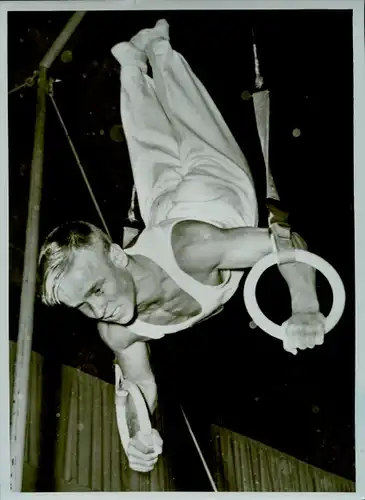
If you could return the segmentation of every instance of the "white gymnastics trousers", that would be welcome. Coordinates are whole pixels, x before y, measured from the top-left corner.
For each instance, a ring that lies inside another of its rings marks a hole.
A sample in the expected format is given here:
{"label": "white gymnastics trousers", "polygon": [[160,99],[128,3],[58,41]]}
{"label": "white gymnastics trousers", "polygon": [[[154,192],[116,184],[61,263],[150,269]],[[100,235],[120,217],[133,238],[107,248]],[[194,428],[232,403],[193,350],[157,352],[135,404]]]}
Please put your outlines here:
{"label": "white gymnastics trousers", "polygon": [[121,65],[121,116],[129,152],[141,215],[147,228],[168,219],[182,218],[205,221],[226,228],[258,225],[257,201],[253,182],[248,163],[215,104],[182,55],[172,49],[170,41],[159,38],[149,44],[147,55],[152,69],[152,78],[137,64]]}

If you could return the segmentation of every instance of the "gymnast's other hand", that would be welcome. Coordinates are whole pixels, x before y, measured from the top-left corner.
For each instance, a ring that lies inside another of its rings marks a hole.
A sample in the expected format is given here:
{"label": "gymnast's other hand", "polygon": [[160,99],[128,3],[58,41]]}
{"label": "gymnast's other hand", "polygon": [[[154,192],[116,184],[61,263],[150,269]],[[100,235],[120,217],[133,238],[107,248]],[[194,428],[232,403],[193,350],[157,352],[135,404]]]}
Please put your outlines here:
{"label": "gymnast's other hand", "polygon": [[285,328],[285,333],[283,342],[283,346],[285,350],[293,354],[297,354],[297,349],[305,350],[314,348],[317,345],[322,345],[324,341],[325,329],[325,317],[319,312],[304,313],[295,313],[283,324],[283,328]]}
{"label": "gymnast's other hand", "polygon": [[152,471],[156,464],[159,456],[162,452],[163,446],[163,441],[157,430],[152,429],[152,433],[148,435],[142,434],[139,430],[134,437],[130,439],[129,445],[127,450],[127,454],[130,468],[135,471],[142,472],[148,472]]}

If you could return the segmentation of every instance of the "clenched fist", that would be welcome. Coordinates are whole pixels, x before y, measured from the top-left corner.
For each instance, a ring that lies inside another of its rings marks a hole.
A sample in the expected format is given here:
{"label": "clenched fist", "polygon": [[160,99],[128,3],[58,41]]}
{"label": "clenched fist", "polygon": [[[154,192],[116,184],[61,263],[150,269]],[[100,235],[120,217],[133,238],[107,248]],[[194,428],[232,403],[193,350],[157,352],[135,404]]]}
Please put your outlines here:
{"label": "clenched fist", "polygon": [[148,472],[152,471],[158,460],[158,456],[162,453],[163,441],[156,429],[152,429],[152,433],[148,435],[142,434],[139,430],[134,437],[130,439],[127,451],[127,456],[129,461],[129,465],[132,470],[140,472]]}
{"label": "clenched fist", "polygon": [[317,345],[323,344],[325,331],[325,317],[319,312],[310,312],[308,313],[295,313],[282,325],[285,329],[285,336],[283,342],[283,346],[285,350],[294,354],[297,354],[297,349],[311,349]]}

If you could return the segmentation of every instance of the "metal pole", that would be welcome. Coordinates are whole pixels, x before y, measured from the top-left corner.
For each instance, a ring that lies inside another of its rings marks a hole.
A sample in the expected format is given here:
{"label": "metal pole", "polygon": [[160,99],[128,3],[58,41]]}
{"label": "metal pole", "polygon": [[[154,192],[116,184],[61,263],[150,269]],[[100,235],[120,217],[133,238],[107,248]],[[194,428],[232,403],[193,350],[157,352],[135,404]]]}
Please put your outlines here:
{"label": "metal pole", "polygon": [[39,75],[37,99],[37,112],[35,130],[35,135],[31,174],[25,249],[18,335],[12,410],[11,429],[11,490],[20,492],[22,485],[23,461],[27,414],[29,370],[32,342],[34,306],[36,288],[39,218],[42,184],[42,180],[44,145],[44,131],[46,111],[47,79],[46,69],[41,67]]}
{"label": "metal pole", "polygon": [[25,248],[18,334],[14,386],[12,406],[11,431],[11,470],[10,487],[13,492],[22,492],[22,487],[26,424],[27,420],[29,373],[32,343],[34,308],[36,288],[40,209],[43,175],[44,140],[46,109],[46,98],[48,91],[47,71],[86,13],[75,13],[71,18],[42,61],[40,65],[38,83],[35,133],[31,173]]}
{"label": "metal pole", "polygon": [[39,66],[46,68],[50,68],[54,61],[76,29],[83,18],[87,12],[75,12],[70,19],[60,34],[54,42],[49,50],[43,58]]}

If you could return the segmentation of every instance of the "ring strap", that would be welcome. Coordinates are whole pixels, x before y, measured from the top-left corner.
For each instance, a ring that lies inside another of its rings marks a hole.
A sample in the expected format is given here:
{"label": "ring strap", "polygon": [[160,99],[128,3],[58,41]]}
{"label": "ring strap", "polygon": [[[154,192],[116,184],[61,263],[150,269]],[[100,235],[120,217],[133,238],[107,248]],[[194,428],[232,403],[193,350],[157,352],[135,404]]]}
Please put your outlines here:
{"label": "ring strap", "polygon": [[129,380],[123,379],[122,371],[119,365],[115,362],[115,401],[117,424],[120,437],[124,449],[126,453],[129,445],[130,435],[127,419],[127,397],[130,396],[133,400],[136,410],[140,431],[143,434],[148,435],[152,433],[152,428],[147,407],[144,399],[138,386]]}
{"label": "ring strap", "polygon": [[[277,257],[278,265],[296,262],[295,253],[293,250],[292,254],[288,254],[287,250],[294,249],[291,239],[291,228],[288,222],[289,212],[285,210],[279,200],[273,199],[266,199],[266,206],[269,211],[268,221],[270,238],[272,242],[273,250]],[[285,257],[281,254],[285,250]]]}

